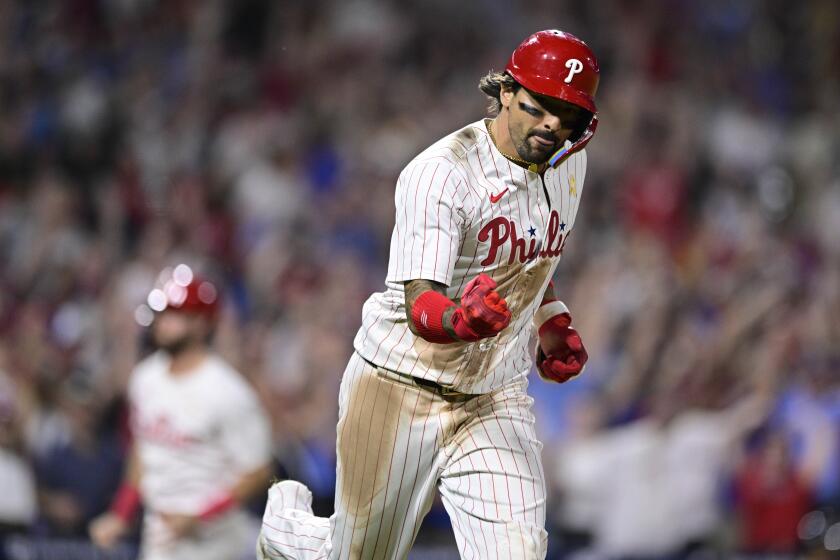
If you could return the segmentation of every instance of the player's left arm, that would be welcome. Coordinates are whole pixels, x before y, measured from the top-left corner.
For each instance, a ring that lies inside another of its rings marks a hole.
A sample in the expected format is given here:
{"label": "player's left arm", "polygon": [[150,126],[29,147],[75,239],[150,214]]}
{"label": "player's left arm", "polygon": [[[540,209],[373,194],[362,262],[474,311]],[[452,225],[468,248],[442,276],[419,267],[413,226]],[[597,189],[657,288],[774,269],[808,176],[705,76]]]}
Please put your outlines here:
{"label": "player's left arm", "polygon": [[538,333],[538,340],[536,362],[537,370],[543,379],[560,383],[570,380],[583,372],[588,356],[579,334],[571,325],[572,317],[566,305],[555,296],[553,280],[548,286],[534,318],[534,326]]}
{"label": "player's left arm", "polygon": [[221,490],[218,496],[208,504],[200,514],[196,516],[177,514],[161,513],[162,517],[176,536],[181,536],[191,533],[200,522],[209,521],[231,509],[239,507],[262,492],[267,488],[273,469],[269,462],[243,475],[229,489]]}
{"label": "player's left arm", "polygon": [[272,462],[272,441],[269,419],[255,394],[241,395],[238,403],[231,405],[224,424],[221,443],[236,470],[242,474],[227,488],[221,488],[215,502],[210,502],[202,514],[203,518],[210,519],[230,506],[240,506],[266,489],[273,471]]}
{"label": "player's left arm", "polygon": [[183,537],[194,532],[200,523],[209,521],[230,510],[241,506],[249,500],[266,489],[273,469],[270,464],[266,463],[242,475],[230,488],[220,490],[219,494],[197,515],[178,514],[163,512],[159,512],[160,516],[167,525],[175,538]]}
{"label": "player's left arm", "polygon": [[543,295],[540,307],[557,299],[553,280],[549,282],[549,283]]}
{"label": "player's left arm", "polygon": [[264,491],[267,487],[273,472],[271,462],[267,462],[241,476],[231,489],[231,493],[236,502],[240,504],[244,503],[255,497]]}
{"label": "player's left arm", "polygon": [[[581,374],[588,359],[588,355],[579,334],[572,326],[572,316],[566,305],[557,298],[553,281],[550,281],[543,295],[542,300],[533,320],[534,327],[538,334],[536,362],[537,370],[543,379],[563,383]],[[566,165],[567,170],[573,172],[568,176],[569,186],[573,196],[579,200],[586,176],[587,162],[586,150],[581,150],[573,155]]]}

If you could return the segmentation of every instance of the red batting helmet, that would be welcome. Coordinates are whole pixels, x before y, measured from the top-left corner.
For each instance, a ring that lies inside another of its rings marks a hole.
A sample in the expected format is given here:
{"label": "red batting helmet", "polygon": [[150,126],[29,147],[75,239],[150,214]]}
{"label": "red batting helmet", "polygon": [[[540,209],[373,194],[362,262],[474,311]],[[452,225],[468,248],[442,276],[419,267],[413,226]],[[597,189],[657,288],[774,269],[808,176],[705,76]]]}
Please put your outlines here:
{"label": "red batting helmet", "polygon": [[597,110],[594,100],[599,81],[599,65],[593,52],[583,41],[573,35],[557,30],[546,30],[535,33],[526,39],[515,49],[506,67],[506,71],[520,84],[528,90],[541,95],[557,98],[583,108],[593,114],[591,121],[582,129],[572,135],[573,146],[561,149],[548,160],[550,164],[556,166],[573,153],[582,149],[592,137],[597,126]]}
{"label": "red batting helmet", "polygon": [[218,310],[219,296],[217,289],[212,283],[197,276],[190,267],[184,264],[180,264],[172,268],[168,268],[161,272],[156,286],[150,293],[147,299],[148,306],[155,312],[161,312],[167,309],[171,309],[194,313],[203,314],[211,318],[215,318]]}

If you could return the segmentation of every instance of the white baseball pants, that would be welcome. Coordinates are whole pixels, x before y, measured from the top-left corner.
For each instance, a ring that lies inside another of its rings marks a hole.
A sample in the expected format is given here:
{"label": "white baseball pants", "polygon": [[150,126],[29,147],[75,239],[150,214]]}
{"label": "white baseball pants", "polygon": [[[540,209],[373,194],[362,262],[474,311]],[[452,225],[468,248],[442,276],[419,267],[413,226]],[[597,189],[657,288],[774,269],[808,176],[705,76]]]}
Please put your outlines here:
{"label": "white baseball pants", "polygon": [[252,523],[244,512],[237,510],[223,515],[209,523],[202,524],[194,534],[175,539],[170,534],[160,517],[148,512],[145,515],[142,540],[139,557],[140,560],[193,560],[199,558],[203,560],[241,560],[248,551],[248,544],[249,535],[253,535]]}
{"label": "white baseball pants", "polygon": [[483,560],[544,559],[546,550],[544,475],[540,458],[541,444],[536,438],[531,398],[525,392],[525,380],[460,403],[418,385],[410,378],[371,365],[354,352],[343,377],[339,400],[337,484],[334,515],[327,519],[312,515],[310,492],[300,482],[283,481],[271,487],[257,550],[261,558],[306,560],[405,559],[436,493],[438,489],[452,522],[461,558]]}

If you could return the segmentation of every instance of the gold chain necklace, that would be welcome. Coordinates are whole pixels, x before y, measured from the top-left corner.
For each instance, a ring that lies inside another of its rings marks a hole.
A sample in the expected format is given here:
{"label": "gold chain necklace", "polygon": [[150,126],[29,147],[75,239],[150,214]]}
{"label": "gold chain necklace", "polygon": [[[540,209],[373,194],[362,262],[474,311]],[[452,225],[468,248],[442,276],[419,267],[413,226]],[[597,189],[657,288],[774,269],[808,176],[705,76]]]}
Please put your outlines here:
{"label": "gold chain necklace", "polygon": [[501,150],[492,131],[492,123],[495,122],[491,120],[486,125],[487,130],[494,145],[502,156],[515,163],[522,165],[530,171],[536,173],[539,171],[540,165],[517,157],[509,155]]}

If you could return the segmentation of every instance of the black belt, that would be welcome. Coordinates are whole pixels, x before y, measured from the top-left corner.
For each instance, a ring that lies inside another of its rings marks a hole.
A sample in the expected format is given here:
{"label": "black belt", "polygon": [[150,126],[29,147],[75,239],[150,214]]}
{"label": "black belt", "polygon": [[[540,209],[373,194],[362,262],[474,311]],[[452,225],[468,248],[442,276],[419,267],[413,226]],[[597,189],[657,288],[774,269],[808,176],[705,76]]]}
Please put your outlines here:
{"label": "black belt", "polygon": [[397,372],[377,365],[362,357],[367,364],[383,372],[391,379],[397,378],[398,381],[414,385],[418,387],[435,393],[447,402],[455,403],[466,402],[480,395],[476,394],[470,394],[461,392],[451,388],[426,379]]}
{"label": "black belt", "polygon": [[477,394],[472,394],[464,393],[428,380],[422,378],[410,376],[414,383],[420,387],[427,389],[435,393],[447,402],[466,402],[478,396]]}

